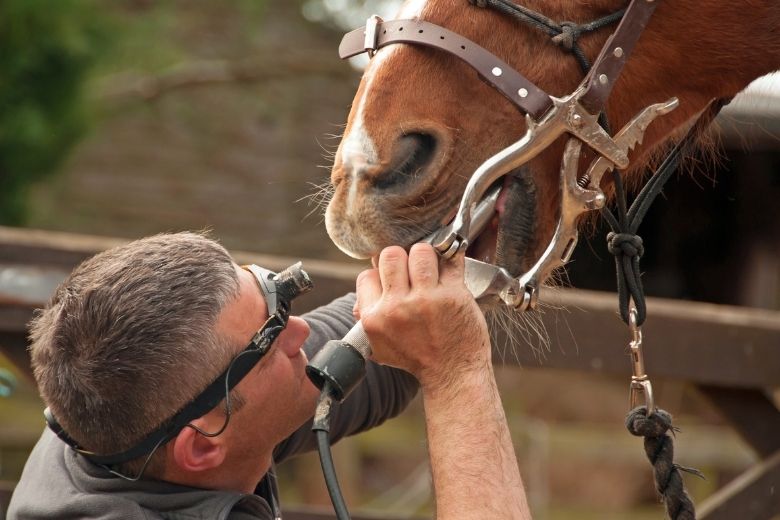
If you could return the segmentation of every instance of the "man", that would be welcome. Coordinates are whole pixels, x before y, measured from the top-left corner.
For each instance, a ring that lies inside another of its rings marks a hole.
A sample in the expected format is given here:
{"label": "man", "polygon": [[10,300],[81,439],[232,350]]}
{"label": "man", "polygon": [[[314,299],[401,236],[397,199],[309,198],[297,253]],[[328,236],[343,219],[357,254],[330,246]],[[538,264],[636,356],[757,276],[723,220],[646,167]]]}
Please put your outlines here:
{"label": "man", "polygon": [[[347,295],[301,318],[291,316],[284,327],[274,323],[267,294],[253,269],[240,269],[221,246],[199,235],[184,233],[145,238],[100,254],[78,266],[31,325],[31,352],[36,379],[55,428],[72,448],[47,429],[32,453],[10,504],[9,518],[184,518],[270,519],[278,515],[272,464],[314,446],[309,423],[318,392],[304,374],[305,360],[328,340],[342,337],[354,323],[353,312],[362,319],[378,361],[404,370],[369,364],[367,378],[334,414],[331,430],[333,440],[368,429],[399,413],[416,392],[418,379],[424,399],[438,516],[442,518],[530,518],[490,364],[490,346],[483,317],[463,284],[463,260],[440,267],[431,246],[415,245],[408,255],[401,248],[388,248],[378,258],[378,268],[360,274],[356,298]],[[213,388],[220,388],[248,353],[257,359],[233,389],[219,394],[224,403],[203,410],[150,445],[147,441]],[[102,463],[100,456],[125,454],[119,463]],[[257,348],[263,337],[269,339],[267,350]]]}

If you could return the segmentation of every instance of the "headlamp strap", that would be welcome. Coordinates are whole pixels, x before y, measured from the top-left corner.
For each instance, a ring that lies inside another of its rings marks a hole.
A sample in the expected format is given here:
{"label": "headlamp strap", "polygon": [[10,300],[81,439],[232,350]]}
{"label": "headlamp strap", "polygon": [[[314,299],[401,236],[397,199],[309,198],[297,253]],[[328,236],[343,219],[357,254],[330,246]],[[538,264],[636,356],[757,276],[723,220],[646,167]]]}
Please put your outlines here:
{"label": "headlamp strap", "polygon": [[74,450],[95,464],[107,466],[112,466],[133,460],[149,454],[156,448],[174,437],[192,421],[204,415],[216,407],[225,397],[227,392],[233,389],[256,364],[258,359],[286,324],[286,313],[278,313],[269,320],[269,326],[252,340],[256,348],[246,350],[237,356],[228,370],[214,381],[197,397],[172,417],[134,446],[122,452],[105,455],[100,455],[82,448],[61,426],[49,408],[44,409],[44,417],[49,428],[62,440]]}

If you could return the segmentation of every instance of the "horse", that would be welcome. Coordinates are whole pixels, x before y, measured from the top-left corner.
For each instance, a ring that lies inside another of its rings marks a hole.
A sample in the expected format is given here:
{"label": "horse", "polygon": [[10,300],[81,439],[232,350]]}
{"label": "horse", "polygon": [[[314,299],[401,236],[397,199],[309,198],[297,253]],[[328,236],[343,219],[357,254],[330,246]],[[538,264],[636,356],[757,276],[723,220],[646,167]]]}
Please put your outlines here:
{"label": "horse", "polygon": [[[395,244],[407,246],[450,222],[473,172],[489,157],[520,139],[530,124],[512,103],[479,77],[468,64],[439,49],[416,45],[394,44],[376,50],[361,79],[331,171],[332,194],[326,210],[326,229],[336,245],[353,258],[373,257],[384,247]],[[675,97],[679,107],[650,124],[642,141],[629,154],[630,163],[620,174],[628,184],[638,184],[647,169],[670,144],[679,140],[714,100],[731,98],[755,79],[780,68],[780,4],[773,0],[753,0],[746,2],[679,0],[642,0],[658,4],[608,98],[604,113],[609,128],[622,128],[644,107]],[[448,0],[409,0],[402,5],[395,18],[430,22],[462,36],[491,52],[551,96],[562,97],[575,90],[584,76],[577,60],[561,51],[561,41],[492,9],[484,9],[484,1]],[[556,230],[562,194],[558,172],[566,141],[561,136],[525,165],[506,174],[490,226],[468,247],[467,255],[501,266],[515,276],[528,270],[543,254]],[[605,16],[627,6],[626,0],[594,0],[582,3],[562,0],[522,0],[522,5],[553,19],[582,23]],[[579,36],[577,43],[586,61],[592,64],[614,27],[606,27]],[[598,155],[586,148],[578,161],[585,166]],[[613,178],[605,175],[599,186],[609,193]]]}
{"label": "horse", "polygon": [[[667,178],[676,160],[659,160],[669,148],[675,158],[702,134],[719,108],[756,78],[780,69],[780,4],[775,0],[752,0],[744,2],[681,0],[407,0],[389,24],[372,17],[362,31],[349,33],[342,42],[343,56],[365,51],[372,56],[359,85],[331,171],[332,194],[326,210],[326,228],[335,245],[354,258],[372,257],[389,244],[407,246],[422,239],[431,241],[445,257],[464,248],[474,265],[488,268],[488,285],[504,275],[501,299],[522,311],[532,305],[537,286],[567,261],[576,240],[577,226],[591,210],[602,209],[609,195],[616,192],[620,219],[606,218],[619,235],[635,240],[633,217],[645,210],[625,211],[625,185],[639,185],[644,173],[660,162],[660,168],[638,198],[661,190],[655,180]],[[631,297],[619,283],[621,316],[632,332],[631,410],[626,422],[632,434],[645,437],[646,446],[664,446],[669,458],[660,461],[656,447],[648,451],[667,510],[672,518],[694,518],[694,509],[671,457],[671,417],[653,404],[651,383],[644,372],[641,349],[642,293],[638,282],[641,241],[629,243],[630,254],[610,243],[611,253],[632,255],[619,279],[627,279]],[[472,237],[477,209],[486,207],[489,214]],[[638,424],[659,426],[657,432],[641,431]],[[643,393],[646,406],[638,406]]]}

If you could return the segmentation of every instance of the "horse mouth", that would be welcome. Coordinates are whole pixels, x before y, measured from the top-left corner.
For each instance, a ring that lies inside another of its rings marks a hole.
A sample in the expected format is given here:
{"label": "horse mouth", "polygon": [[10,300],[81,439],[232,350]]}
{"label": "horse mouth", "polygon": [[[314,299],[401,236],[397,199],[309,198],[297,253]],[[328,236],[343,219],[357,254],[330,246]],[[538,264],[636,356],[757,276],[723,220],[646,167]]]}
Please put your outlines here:
{"label": "horse mouth", "polygon": [[537,206],[535,185],[527,168],[523,167],[512,171],[503,178],[503,186],[496,204],[495,214],[486,227],[467,249],[467,256],[483,262],[490,263],[506,268],[514,277],[530,268],[530,254],[533,249],[536,226],[536,210]]}

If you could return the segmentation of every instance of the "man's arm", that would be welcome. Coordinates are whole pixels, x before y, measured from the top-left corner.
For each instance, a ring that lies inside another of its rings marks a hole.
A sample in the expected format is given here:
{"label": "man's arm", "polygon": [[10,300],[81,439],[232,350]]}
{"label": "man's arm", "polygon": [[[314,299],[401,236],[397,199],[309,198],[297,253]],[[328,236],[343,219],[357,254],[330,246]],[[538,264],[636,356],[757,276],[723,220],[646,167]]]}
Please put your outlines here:
{"label": "man's arm", "polygon": [[449,520],[462,518],[523,519],[531,518],[509,432],[492,370],[490,342],[484,317],[464,284],[464,263],[462,255],[438,268],[438,256],[429,245],[414,245],[408,256],[402,248],[388,248],[379,256],[378,269],[364,272],[358,280],[358,309],[377,361],[402,368],[412,373],[420,381],[425,409],[429,450],[437,508],[437,517]]}
{"label": "man's arm", "polygon": [[525,519],[531,518],[502,404],[491,369],[487,368],[470,374],[460,374],[452,384],[430,388],[423,384],[423,398],[425,410],[429,454],[436,498],[437,518],[450,520],[458,518]]}

